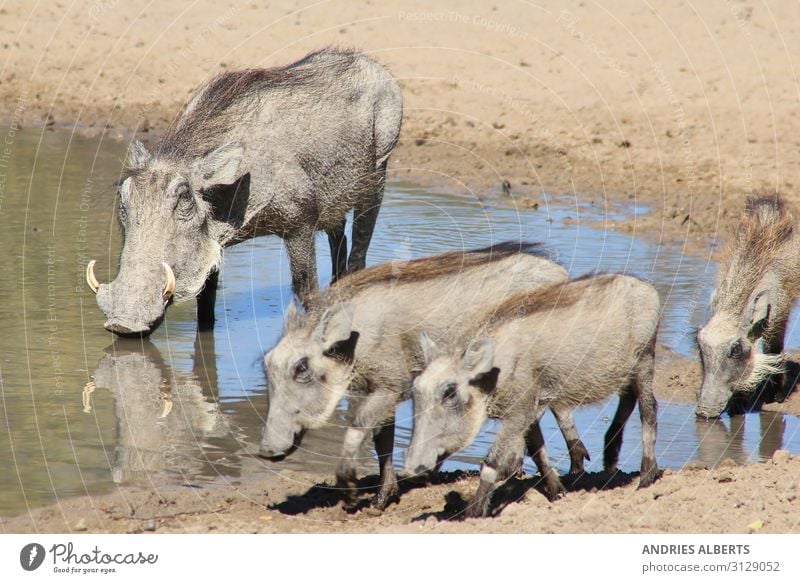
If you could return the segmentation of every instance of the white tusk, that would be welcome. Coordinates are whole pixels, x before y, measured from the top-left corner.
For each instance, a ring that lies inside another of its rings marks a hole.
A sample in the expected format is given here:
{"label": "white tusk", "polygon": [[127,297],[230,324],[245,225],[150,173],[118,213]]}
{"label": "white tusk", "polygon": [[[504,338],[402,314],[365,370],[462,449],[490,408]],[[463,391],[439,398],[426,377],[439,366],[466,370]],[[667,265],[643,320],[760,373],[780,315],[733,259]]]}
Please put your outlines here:
{"label": "white tusk", "polygon": [[162,262],[165,271],[166,279],[163,291],[163,298],[165,302],[169,300],[172,296],[175,290],[176,282],[174,274],[171,268],[166,262]]}
{"label": "white tusk", "polygon": [[94,266],[96,262],[95,260],[91,260],[88,264],[86,270],[86,280],[92,291],[96,294],[100,285],[94,274]]}
{"label": "white tusk", "polygon": [[161,393],[162,407],[162,412],[160,416],[161,418],[165,418],[169,415],[172,410],[173,406],[173,401],[171,395],[166,393]]}

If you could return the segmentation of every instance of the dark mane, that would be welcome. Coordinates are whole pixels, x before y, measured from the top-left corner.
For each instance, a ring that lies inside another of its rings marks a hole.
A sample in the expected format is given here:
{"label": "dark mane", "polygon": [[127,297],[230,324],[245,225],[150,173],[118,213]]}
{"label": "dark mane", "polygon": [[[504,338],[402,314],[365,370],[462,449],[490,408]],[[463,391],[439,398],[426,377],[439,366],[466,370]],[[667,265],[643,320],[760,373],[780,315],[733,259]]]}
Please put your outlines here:
{"label": "dark mane", "polygon": [[794,220],[791,213],[779,196],[775,194],[770,196],[756,196],[747,199],[744,212],[721,262],[717,280],[717,287],[713,307],[715,312],[724,310],[737,315],[744,310],[748,299],[765,274],[773,267],[773,263],[778,257],[784,244],[793,236]]}
{"label": "dark mane", "polygon": [[539,256],[548,257],[541,243],[513,241],[509,241],[483,248],[464,251],[455,251],[403,262],[389,262],[355,272],[339,280],[332,288],[340,296],[351,296],[368,286],[389,282],[402,283],[415,283],[439,277],[458,273],[462,271],[501,260],[516,254],[524,253]]}
{"label": "dark mane", "polygon": [[615,274],[597,274],[591,273],[565,282],[514,294],[494,310],[492,314],[484,321],[483,326],[489,328],[506,321],[524,317],[538,312],[567,307],[575,304],[585,297],[587,290],[610,285],[620,276]]}
{"label": "dark mane", "polygon": [[223,72],[201,86],[185,109],[171,124],[155,145],[155,156],[165,158],[178,159],[201,156],[221,145],[220,141],[233,125],[258,107],[260,93],[269,88],[291,88],[307,85],[309,81],[320,75],[320,70],[313,66],[319,59],[333,56],[326,65],[334,68],[326,74],[335,76],[347,69],[360,54],[355,51],[326,48],[309,54],[297,61],[288,65],[270,68],[254,68]]}

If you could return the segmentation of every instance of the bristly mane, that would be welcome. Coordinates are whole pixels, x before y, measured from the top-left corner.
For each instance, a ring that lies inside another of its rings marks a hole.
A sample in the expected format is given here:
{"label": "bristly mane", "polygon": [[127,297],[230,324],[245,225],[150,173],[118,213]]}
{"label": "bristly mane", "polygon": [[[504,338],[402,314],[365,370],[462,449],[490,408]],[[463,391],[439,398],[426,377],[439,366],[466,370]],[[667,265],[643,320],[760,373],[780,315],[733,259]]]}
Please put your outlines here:
{"label": "bristly mane", "polygon": [[464,270],[499,261],[513,255],[522,253],[544,257],[549,256],[540,242],[508,241],[496,245],[472,250],[447,252],[437,255],[406,261],[389,262],[355,272],[343,278],[334,284],[331,289],[336,295],[348,297],[371,285],[393,282],[400,283],[415,283],[458,273]]}
{"label": "bristly mane", "polygon": [[600,288],[611,284],[620,276],[616,274],[601,274],[591,273],[568,281],[514,294],[496,308],[482,323],[482,327],[488,329],[507,321],[528,316],[537,312],[567,307],[575,304],[586,296],[587,290]]}
{"label": "bristly mane", "polygon": [[712,308],[715,313],[725,311],[735,315],[742,313],[750,296],[766,273],[774,267],[774,261],[779,257],[782,247],[791,239],[794,229],[794,217],[779,196],[776,194],[771,196],[756,196],[747,199],[744,212],[733,236],[727,247],[718,272],[716,292]]}
{"label": "bristly mane", "polygon": [[183,159],[201,156],[222,145],[221,141],[235,123],[241,122],[243,117],[255,112],[259,105],[259,93],[269,88],[290,88],[306,84],[321,73],[313,65],[316,60],[327,55],[338,57],[335,62],[326,63],[326,67],[336,67],[328,75],[336,76],[345,71],[361,53],[356,51],[327,48],[309,54],[297,61],[288,65],[271,68],[254,68],[221,73],[202,86],[184,110],[171,124],[155,145],[154,153],[157,158]]}

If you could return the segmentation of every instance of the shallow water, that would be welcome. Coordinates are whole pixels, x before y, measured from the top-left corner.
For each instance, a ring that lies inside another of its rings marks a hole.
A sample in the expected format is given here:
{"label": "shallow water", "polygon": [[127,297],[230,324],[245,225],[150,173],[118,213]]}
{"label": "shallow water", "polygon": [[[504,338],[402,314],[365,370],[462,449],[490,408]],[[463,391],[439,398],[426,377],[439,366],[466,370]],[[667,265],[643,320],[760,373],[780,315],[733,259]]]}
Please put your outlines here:
{"label": "shallow water", "polygon": [[[217,326],[214,332],[196,335],[193,302],[171,307],[165,324],[147,341],[117,341],[102,328],[103,317],[82,277],[87,259],[96,258],[98,277],[111,280],[121,244],[113,213],[113,183],[119,176],[124,146],[114,142],[85,139],[62,132],[19,131],[14,137],[10,157],[0,158],[0,235],[5,253],[0,255],[5,278],[0,286],[0,310],[5,327],[0,339],[0,424],[5,426],[0,442],[0,515],[14,514],[67,496],[108,492],[117,484],[201,484],[211,480],[234,481],[287,467],[328,472],[336,463],[343,422],[342,412],[324,429],[308,434],[300,451],[276,466],[252,456],[259,441],[268,399],[260,357],[275,344],[282,326],[282,309],[290,300],[288,265],[278,238],[259,238],[227,250],[217,304]],[[610,222],[648,211],[634,205],[577,204],[569,197],[544,197],[537,211],[496,203],[483,203],[470,196],[431,192],[406,184],[389,184],[368,260],[372,264],[519,238],[542,241],[573,276],[596,270],[632,273],[654,283],[665,305],[659,341],[682,354],[692,355],[691,328],[704,322],[715,266],[701,255],[612,231]],[[695,457],[712,464],[728,456],[745,463],[767,458],[778,447],[800,452],[800,433],[796,417],[763,413],[712,423],[696,421],[691,404],[660,402],[657,454],[661,466],[676,468]],[[576,423],[594,459],[587,469],[600,469],[602,436],[616,405],[614,401],[576,411]],[[474,467],[489,445],[494,425],[490,423],[473,446],[447,462],[446,468]],[[639,469],[639,424],[635,414],[627,428],[620,466],[628,471]],[[563,442],[549,413],[544,423],[549,452],[561,471],[569,468]],[[398,449],[402,452],[409,439],[410,405],[399,407]],[[320,275],[324,283],[330,275],[326,240],[318,240]],[[793,318],[787,345],[800,346],[800,336]],[[372,453],[364,449],[363,465],[373,466]]]}

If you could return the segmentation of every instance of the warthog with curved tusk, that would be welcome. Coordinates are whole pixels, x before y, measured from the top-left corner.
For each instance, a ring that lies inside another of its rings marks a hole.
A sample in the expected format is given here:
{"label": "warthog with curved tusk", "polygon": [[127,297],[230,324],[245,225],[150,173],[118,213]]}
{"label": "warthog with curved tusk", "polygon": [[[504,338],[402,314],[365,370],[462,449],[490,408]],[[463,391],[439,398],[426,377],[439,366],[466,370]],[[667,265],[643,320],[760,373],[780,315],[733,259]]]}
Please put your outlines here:
{"label": "warthog with curved tusk", "polygon": [[[365,266],[367,251],[382,200],[388,158],[397,141],[402,117],[402,98],[398,84],[386,69],[359,52],[325,49],[284,67],[225,72],[204,85],[150,151],[134,139],[127,154],[127,174],[118,186],[119,221],[125,235],[117,279],[106,285],[97,281],[92,260],[87,269],[87,280],[107,318],[105,328],[123,336],[147,336],[162,322],[169,301],[198,300],[198,323],[202,329],[213,326],[217,275],[223,248],[257,236],[271,234],[284,238],[289,257],[293,290],[305,301],[317,288],[314,234],[325,230],[330,243],[334,279]],[[354,210],[351,252],[348,259],[345,223],[348,211]]]}
{"label": "warthog with curved tusk", "polygon": [[564,489],[557,474],[549,464],[538,422],[547,407],[566,409],[597,402],[619,392],[619,407],[605,435],[604,465],[607,472],[616,469],[625,425],[637,402],[642,422],[642,454],[640,488],[650,485],[658,476],[655,452],[657,403],[652,388],[656,334],[660,317],[660,304],[657,291],[650,285],[630,276],[601,274],[514,295],[475,323],[469,343],[455,349],[443,349],[425,335],[421,340],[428,365],[413,382],[414,430],[404,466],[408,473],[430,472],[450,455],[472,443],[487,417],[502,421],[495,440],[482,465],[479,486],[466,511],[468,517],[484,517],[497,484],[509,478],[521,467],[525,449],[534,458],[545,479],[548,498],[558,497]]}
{"label": "warthog with curved tusk", "polygon": [[717,418],[727,409],[735,414],[765,402],[781,401],[785,398],[784,387],[783,346],[786,327],[792,304],[800,292],[800,238],[795,231],[795,220],[784,202],[777,195],[753,197],[746,201],[745,209],[719,268],[716,287],[712,300],[712,317],[697,334],[703,377],[698,396],[697,415],[706,418]]}

